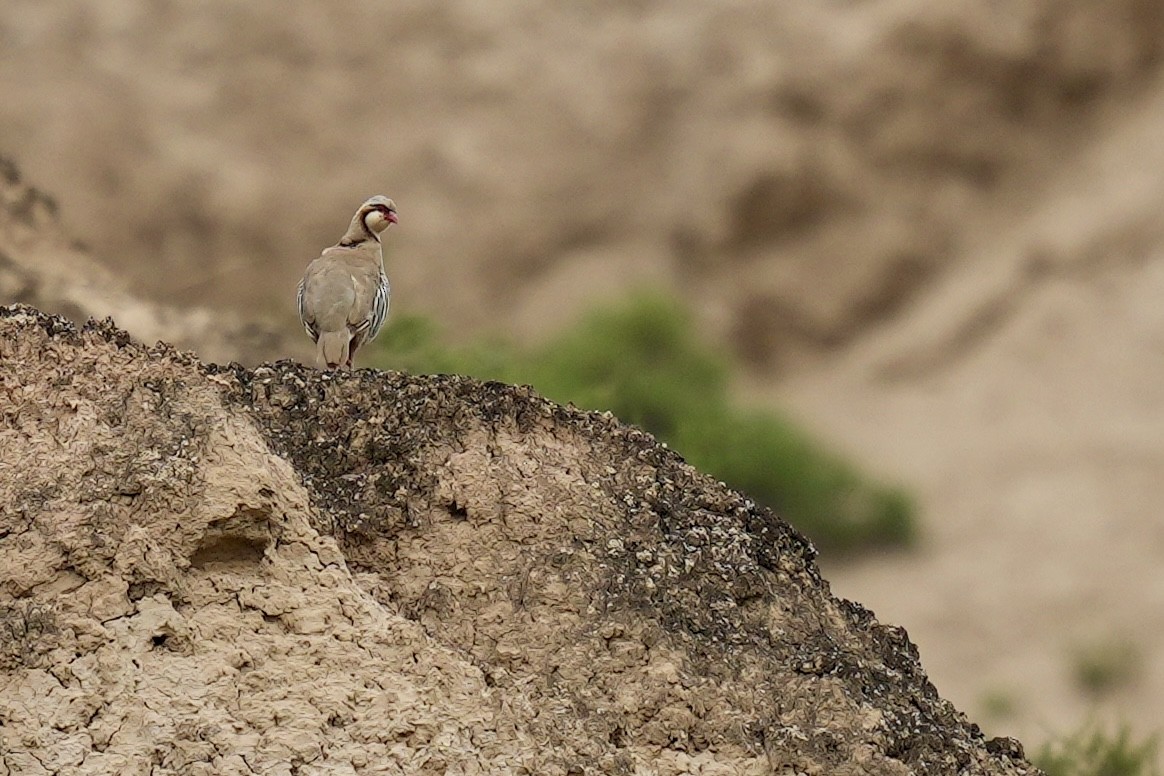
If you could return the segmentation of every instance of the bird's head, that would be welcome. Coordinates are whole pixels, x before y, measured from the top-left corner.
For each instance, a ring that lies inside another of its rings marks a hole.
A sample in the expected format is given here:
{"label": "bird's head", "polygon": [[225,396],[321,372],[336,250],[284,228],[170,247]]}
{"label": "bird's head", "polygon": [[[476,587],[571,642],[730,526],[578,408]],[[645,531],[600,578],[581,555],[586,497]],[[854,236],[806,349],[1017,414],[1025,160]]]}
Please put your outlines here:
{"label": "bird's head", "polygon": [[376,195],[365,201],[357,213],[357,218],[361,220],[369,233],[377,237],[391,225],[398,223],[396,206],[392,200],[382,195]]}

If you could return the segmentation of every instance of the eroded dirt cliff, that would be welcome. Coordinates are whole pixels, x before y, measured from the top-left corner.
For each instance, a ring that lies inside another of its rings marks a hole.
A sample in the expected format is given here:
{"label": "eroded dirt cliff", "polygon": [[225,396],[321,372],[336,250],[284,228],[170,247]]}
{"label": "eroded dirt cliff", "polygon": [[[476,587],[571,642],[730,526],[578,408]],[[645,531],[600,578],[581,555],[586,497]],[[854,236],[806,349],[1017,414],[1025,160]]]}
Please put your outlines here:
{"label": "eroded dirt cliff", "polygon": [[539,1],[494,0],[487,4],[398,0],[387,15],[381,3],[245,5],[227,1],[87,4],[45,0],[0,8],[0,138],[33,178],[61,196],[69,228],[144,293],[171,301],[265,309],[294,327],[290,297],[304,265],[336,238],[360,200],[379,191],[397,198],[403,219],[387,257],[401,305],[433,314],[460,337],[491,330],[535,338],[633,284],[664,285],[686,296],[718,339],[753,364],[784,372],[868,335],[924,299],[947,269],[973,262],[979,212],[1023,212],[1081,140],[1105,125],[1096,113],[1141,91],[1160,69],[1164,16],[1161,0],[1019,0],[997,6],[976,0],[825,2],[596,2],[581,6]]}
{"label": "eroded dirt cliff", "polygon": [[448,376],[426,377],[368,371],[332,376],[285,361],[255,369],[208,366],[164,344],[146,349],[108,322],[78,330],[64,320],[18,305],[0,313],[0,774],[644,773],[1035,774],[1011,739],[987,740],[930,685],[904,630],[881,625],[861,606],[834,598],[814,567],[812,547],[781,519],[693,469],[647,435],[606,416],[554,405],[524,388]]}
{"label": "eroded dirt cliff", "polygon": [[102,263],[62,228],[56,198],[25,181],[16,163],[0,155],[0,302],[27,304],[80,321],[112,315],[137,337],[149,341],[161,339],[185,348],[197,349],[204,358],[255,363],[266,355],[285,348],[284,336],[254,317],[196,307],[174,306],[146,299],[131,290],[125,280]]}

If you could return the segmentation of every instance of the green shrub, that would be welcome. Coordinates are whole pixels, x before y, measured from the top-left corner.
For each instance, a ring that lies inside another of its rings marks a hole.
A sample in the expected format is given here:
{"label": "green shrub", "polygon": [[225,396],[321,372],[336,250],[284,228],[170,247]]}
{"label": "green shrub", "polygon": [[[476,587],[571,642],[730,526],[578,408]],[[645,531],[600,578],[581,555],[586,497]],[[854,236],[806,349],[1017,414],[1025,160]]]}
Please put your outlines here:
{"label": "green shrub", "polygon": [[1077,646],[1074,651],[1072,670],[1075,685],[1094,699],[1135,683],[1143,672],[1143,656],[1136,644],[1127,638],[1111,637]]}
{"label": "green shrub", "polygon": [[996,688],[985,692],[980,699],[980,705],[984,716],[993,721],[1009,720],[1013,718],[1019,705],[1018,699],[1008,689]]}
{"label": "green shrub", "polygon": [[791,423],[771,413],[737,408],[728,401],[729,362],[698,339],[692,320],[678,304],[661,296],[642,294],[618,306],[593,311],[579,323],[543,346],[524,351],[502,342],[486,341],[463,347],[444,346],[434,325],[422,318],[397,316],[381,336],[375,355],[377,366],[415,372],[468,374],[479,378],[530,384],[551,399],[588,409],[609,410],[625,422],[638,424],[685,456],[691,464],[775,509],[824,548],[843,551],[876,545],[906,545],[914,536],[914,505],[903,491],[870,482],[848,463],[821,447]]}
{"label": "green shrub", "polygon": [[1115,734],[1109,734],[1094,724],[1089,724],[1072,734],[1044,746],[1034,760],[1035,764],[1046,772],[1048,776],[1160,776],[1156,765],[1158,745],[1157,736],[1152,736],[1139,743],[1133,742],[1129,728],[1123,724]]}

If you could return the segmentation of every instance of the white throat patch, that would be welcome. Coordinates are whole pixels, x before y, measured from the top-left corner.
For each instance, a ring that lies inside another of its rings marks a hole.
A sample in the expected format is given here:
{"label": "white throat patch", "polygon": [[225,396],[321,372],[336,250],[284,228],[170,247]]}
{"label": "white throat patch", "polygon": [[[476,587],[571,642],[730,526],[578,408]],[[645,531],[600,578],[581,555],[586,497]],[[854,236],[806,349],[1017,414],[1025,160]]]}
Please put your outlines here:
{"label": "white throat patch", "polygon": [[389,222],[386,218],[383,213],[378,210],[372,210],[364,216],[364,224],[369,230],[373,234],[378,236],[388,226]]}

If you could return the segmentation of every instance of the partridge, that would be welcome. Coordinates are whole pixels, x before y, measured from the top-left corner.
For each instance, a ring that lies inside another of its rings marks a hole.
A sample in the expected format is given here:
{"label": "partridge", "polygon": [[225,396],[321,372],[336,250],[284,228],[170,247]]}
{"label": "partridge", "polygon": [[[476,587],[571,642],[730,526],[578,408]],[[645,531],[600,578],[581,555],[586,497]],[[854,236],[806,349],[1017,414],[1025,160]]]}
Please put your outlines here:
{"label": "partridge", "polygon": [[320,369],[351,369],[353,357],[360,346],[374,338],[383,326],[389,307],[390,284],[384,270],[380,236],[390,225],[398,222],[395,204],[391,199],[377,195],[364,202],[356,212],[347,231],[337,244],[324,250],[321,255],[309,264],[298,287],[297,302],[301,321],[317,347],[316,363]]}

